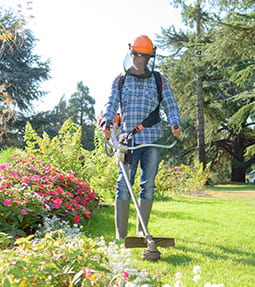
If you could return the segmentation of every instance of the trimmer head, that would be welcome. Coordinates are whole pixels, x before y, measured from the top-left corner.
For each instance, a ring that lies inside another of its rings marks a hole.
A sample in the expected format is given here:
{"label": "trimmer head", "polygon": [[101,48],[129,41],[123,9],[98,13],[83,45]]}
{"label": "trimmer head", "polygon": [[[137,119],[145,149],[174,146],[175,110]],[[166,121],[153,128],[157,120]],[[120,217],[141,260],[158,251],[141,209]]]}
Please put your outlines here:
{"label": "trimmer head", "polygon": [[124,244],[126,248],[145,248],[142,253],[142,259],[151,261],[155,261],[160,259],[160,257],[161,253],[158,251],[157,247],[164,247],[175,246],[175,242],[173,238],[159,237],[153,237],[149,235],[145,237],[125,237],[125,239]]}
{"label": "trimmer head", "polygon": [[[147,246],[147,244],[146,237],[138,237],[127,236],[125,239],[124,244],[126,248],[146,248]],[[174,238],[160,237],[152,237],[152,238],[155,243],[157,247],[166,247],[175,246],[175,240]]]}

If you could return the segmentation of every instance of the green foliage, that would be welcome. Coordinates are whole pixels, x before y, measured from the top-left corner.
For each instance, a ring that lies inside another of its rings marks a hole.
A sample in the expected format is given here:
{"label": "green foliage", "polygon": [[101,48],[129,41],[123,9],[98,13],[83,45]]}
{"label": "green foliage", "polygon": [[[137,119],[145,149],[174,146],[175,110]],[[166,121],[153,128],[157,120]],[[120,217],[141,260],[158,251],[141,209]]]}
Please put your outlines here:
{"label": "green foliage", "polygon": [[25,153],[20,149],[13,147],[7,147],[9,148],[5,148],[1,150],[0,151],[0,164],[6,163],[12,161],[16,160],[15,159],[15,157],[11,157],[15,154],[25,155]]}
{"label": "green foliage", "polygon": [[50,216],[55,216],[69,221],[71,225],[74,223],[84,223],[86,219],[91,217],[93,211],[98,207],[100,200],[99,195],[88,185],[86,181],[77,178],[72,174],[65,174],[59,171],[55,165],[45,165],[43,162],[31,157],[18,158],[15,161],[1,165],[0,170],[0,232],[4,232],[9,233],[13,236],[24,236],[35,232],[39,223],[42,223],[43,217]]}
{"label": "green foliage", "polygon": [[107,268],[103,266],[107,259],[104,255],[96,250],[101,246],[96,246],[96,242],[91,242],[85,238],[66,239],[60,232],[57,232],[46,235],[45,239],[35,244],[31,240],[32,237],[22,238],[17,240],[15,249],[6,250],[1,255],[1,286],[63,286],[92,286],[92,281],[99,286],[105,286],[106,280],[101,274],[110,272]]}
{"label": "green foliage", "polygon": [[116,180],[118,176],[118,172],[117,167],[115,155],[111,157],[106,154],[103,136],[99,130],[96,130],[95,135],[95,149],[92,151],[85,151],[84,155],[85,155],[86,160],[81,170],[84,175],[86,175],[89,183],[99,194],[104,196],[104,197],[109,199],[113,199],[115,195]]}
{"label": "green foliage", "polygon": [[47,234],[43,240],[32,241],[32,236],[25,238],[21,238],[16,241],[16,247],[12,249],[7,249],[0,253],[0,285],[4,287],[13,286],[11,287],[20,286],[28,287],[32,286],[45,287],[87,287],[96,286],[100,287],[109,286],[124,286],[125,283],[132,282],[155,283],[155,280],[144,276],[146,272],[140,272],[132,267],[130,255],[127,251],[113,243],[107,244],[102,240],[93,240],[84,236],[72,238],[67,238],[63,232],[59,231],[55,231]]}
{"label": "green foliage", "polygon": [[[9,99],[13,99],[20,110],[28,110],[33,100],[38,99],[45,94],[40,89],[39,84],[40,82],[49,78],[49,61],[42,62],[39,56],[34,54],[33,50],[36,40],[30,29],[20,29],[14,32],[12,28],[7,34],[13,35],[12,45],[4,39],[0,38],[1,55],[0,62],[0,85],[4,82]],[[11,13],[3,13],[0,10],[0,35],[1,33],[2,27],[11,28],[15,25],[20,28],[21,26],[18,18]]]}
{"label": "green foliage", "polygon": [[48,135],[44,132],[41,138],[32,128],[31,124],[27,122],[24,138],[26,142],[26,148],[27,153],[38,158],[39,158],[48,164],[56,164],[59,168],[65,172],[73,172],[79,176],[81,167],[84,160],[83,154],[84,150],[82,149],[80,141],[81,137],[81,128],[79,127],[69,118],[69,119],[65,121],[63,125],[59,131],[58,135],[51,139],[50,139]]}
{"label": "green foliage", "polygon": [[253,145],[252,145],[246,148],[245,157],[249,158],[247,159],[254,158],[255,156],[255,144]]}
{"label": "green foliage", "polygon": [[162,195],[159,197],[163,198],[170,195],[172,193],[189,193],[203,190],[204,186],[208,179],[209,173],[210,164],[207,165],[206,169],[203,169],[203,164],[196,161],[195,162],[193,167],[185,165],[181,165],[173,168],[166,168],[163,161],[160,165],[159,172],[156,181],[157,192]]}
{"label": "green foliage", "polygon": [[247,125],[247,120],[249,117],[254,118],[255,116],[255,102],[253,102],[251,103],[246,105],[240,108],[236,113],[232,115],[231,119],[229,120],[229,124],[230,128],[234,130],[237,134],[241,132],[242,128]]}

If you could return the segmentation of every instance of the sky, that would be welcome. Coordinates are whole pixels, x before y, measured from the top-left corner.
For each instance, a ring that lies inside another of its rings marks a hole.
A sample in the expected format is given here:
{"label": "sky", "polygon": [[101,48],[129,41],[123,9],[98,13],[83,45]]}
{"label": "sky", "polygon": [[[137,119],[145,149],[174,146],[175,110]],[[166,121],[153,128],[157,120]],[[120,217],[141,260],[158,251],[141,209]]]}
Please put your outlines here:
{"label": "sky", "polygon": [[154,41],[157,34],[161,34],[161,27],[167,28],[174,24],[177,28],[181,26],[181,17],[179,12],[171,6],[169,0],[43,0],[0,0],[0,7],[11,6],[16,8],[19,3],[23,14],[31,14],[35,17],[29,22],[29,27],[33,32],[34,36],[38,39],[34,53],[41,56],[42,61],[50,59],[51,79],[41,84],[41,90],[49,93],[34,105],[37,112],[51,110],[59,103],[60,98],[64,96],[67,100],[76,90],[77,83],[81,81],[89,88],[90,95],[96,100],[95,108],[97,113],[102,109],[110,93],[113,78],[123,71],[123,61],[128,50],[128,44],[133,42],[134,38],[142,34],[147,35]]}

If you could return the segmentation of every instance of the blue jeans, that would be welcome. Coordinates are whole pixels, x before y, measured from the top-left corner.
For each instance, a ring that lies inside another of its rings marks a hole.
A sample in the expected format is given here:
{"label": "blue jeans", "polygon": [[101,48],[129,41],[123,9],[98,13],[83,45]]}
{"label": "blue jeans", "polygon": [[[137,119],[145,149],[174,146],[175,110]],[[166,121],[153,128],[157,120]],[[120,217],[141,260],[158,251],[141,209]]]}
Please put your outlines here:
{"label": "blue jeans", "polygon": [[[135,184],[134,183],[135,177],[137,170],[138,164],[140,161],[140,168],[141,172],[140,177],[140,188],[141,186],[140,194],[140,198],[150,200],[154,199],[155,178],[157,174],[160,160],[160,148],[154,147],[146,147],[134,151],[130,171],[130,177],[129,175],[131,185]],[[117,187],[116,200],[130,200],[130,195],[121,168],[119,168],[119,176],[117,182]],[[128,166],[124,165],[127,173],[129,174]]]}

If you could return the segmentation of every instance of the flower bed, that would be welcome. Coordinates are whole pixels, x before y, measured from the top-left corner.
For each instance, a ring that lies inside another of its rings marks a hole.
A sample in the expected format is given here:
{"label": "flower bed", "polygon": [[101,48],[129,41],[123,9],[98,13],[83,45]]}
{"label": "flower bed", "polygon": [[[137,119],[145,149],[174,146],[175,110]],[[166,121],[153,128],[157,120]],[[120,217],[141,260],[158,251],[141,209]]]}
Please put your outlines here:
{"label": "flower bed", "polygon": [[88,185],[86,181],[75,177],[74,174],[66,174],[58,170],[56,166],[47,165],[31,156],[20,158],[16,155],[16,160],[10,163],[7,163],[0,166],[0,231],[9,233],[14,236],[24,236],[35,233],[38,224],[42,222],[45,216],[55,216],[66,219],[72,224],[84,223],[86,219],[91,217],[93,210],[98,207],[101,200],[100,196]]}
{"label": "flower bed", "polygon": [[[81,287],[98,286],[124,286],[128,287],[143,286],[154,286],[155,280],[151,278],[145,270],[138,270],[133,267],[130,250],[116,244],[114,242],[106,243],[103,238],[97,240],[93,240],[84,236],[77,236],[73,238],[66,237],[64,232],[56,231],[47,234],[43,239],[37,240],[32,240],[33,236],[17,239],[15,248],[2,250],[0,256],[0,282],[2,287],[13,286],[19,286],[68,287],[77,286]],[[0,238],[3,243],[4,236],[0,234]]]}

